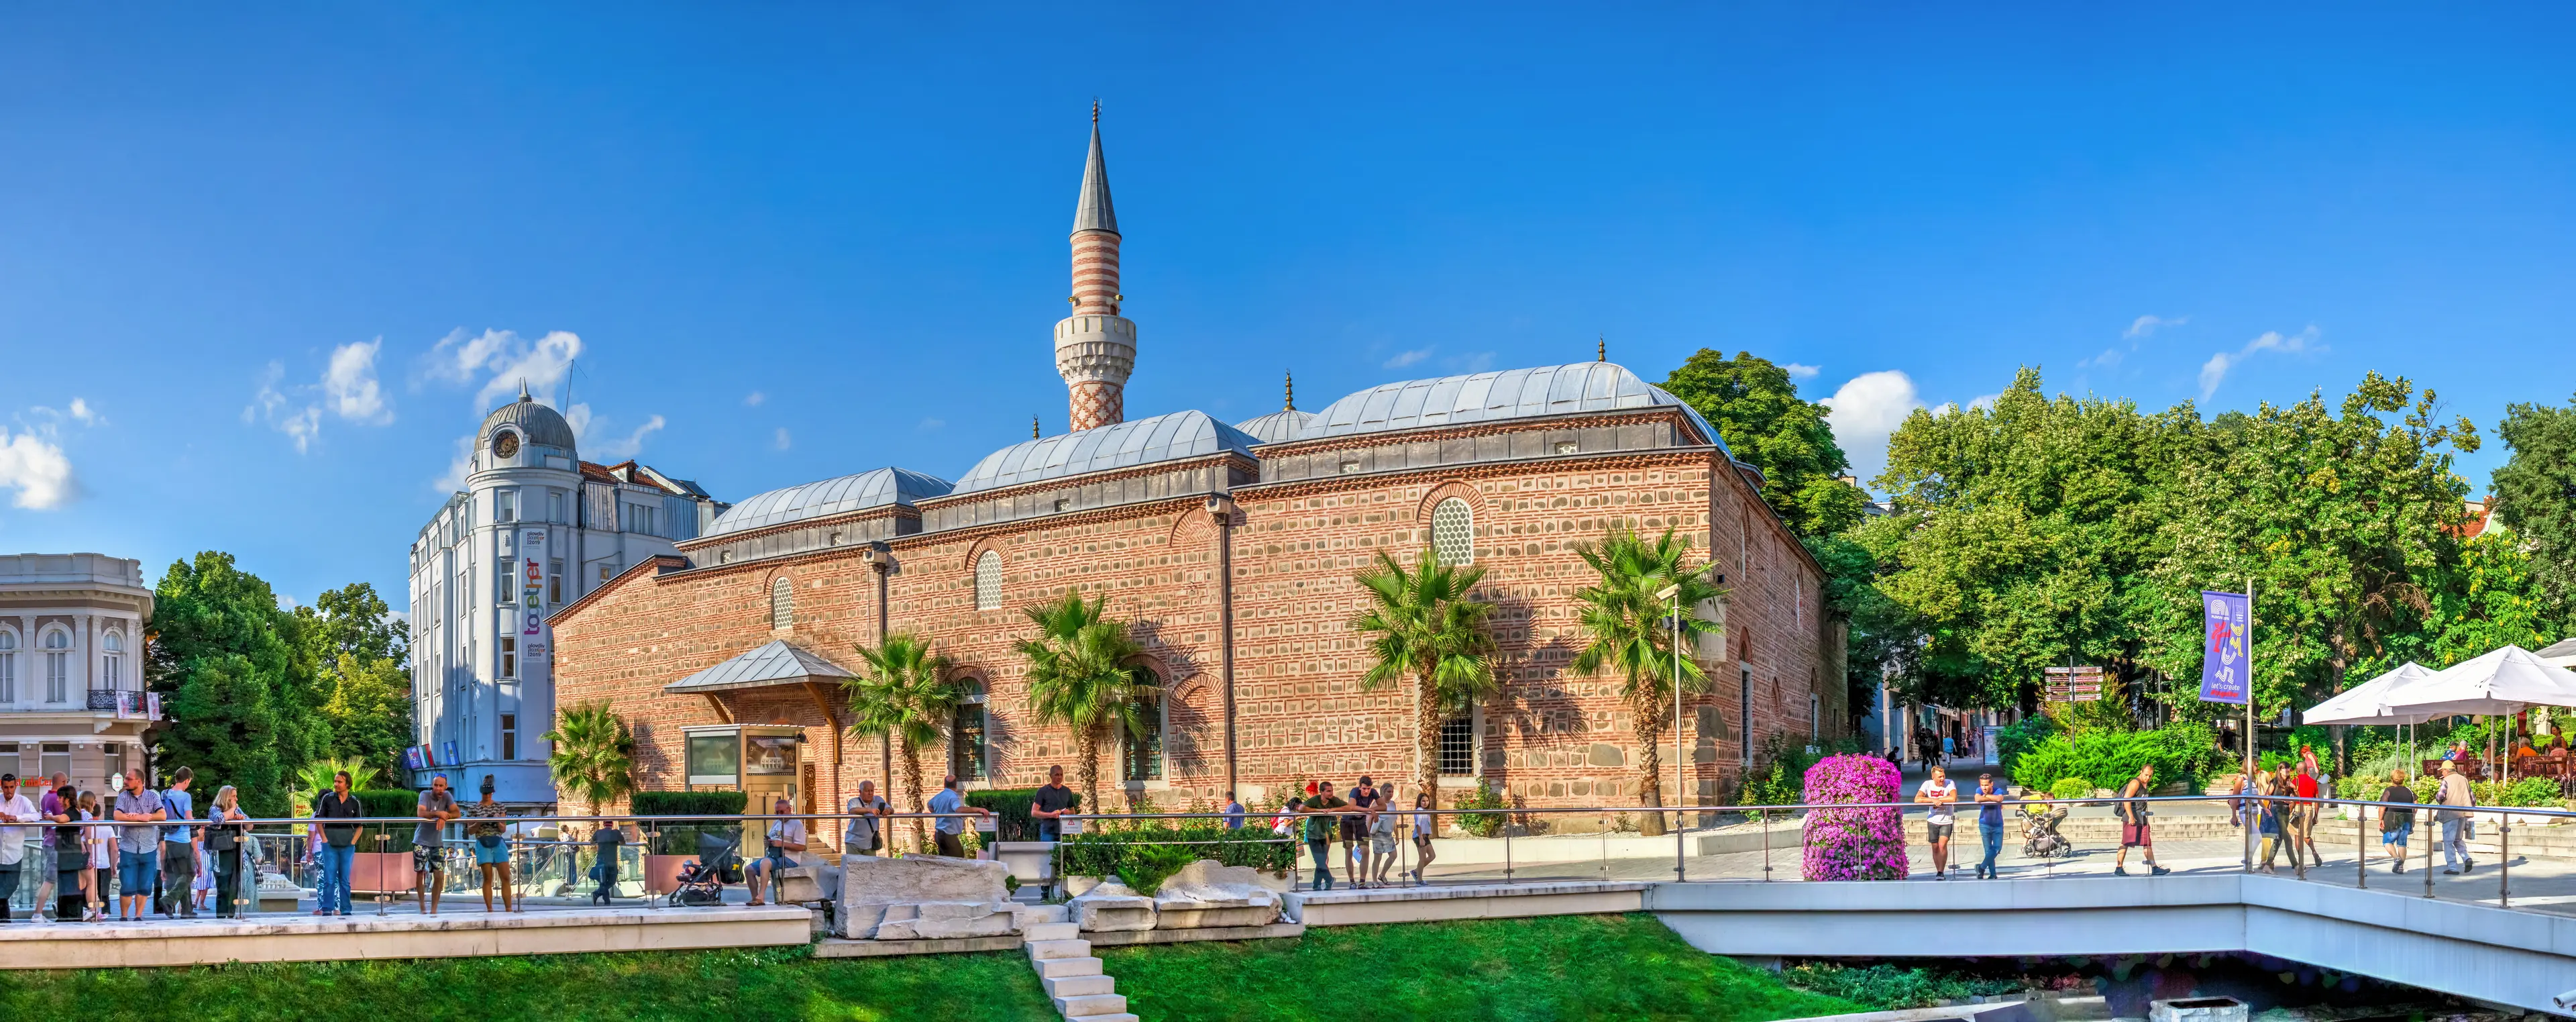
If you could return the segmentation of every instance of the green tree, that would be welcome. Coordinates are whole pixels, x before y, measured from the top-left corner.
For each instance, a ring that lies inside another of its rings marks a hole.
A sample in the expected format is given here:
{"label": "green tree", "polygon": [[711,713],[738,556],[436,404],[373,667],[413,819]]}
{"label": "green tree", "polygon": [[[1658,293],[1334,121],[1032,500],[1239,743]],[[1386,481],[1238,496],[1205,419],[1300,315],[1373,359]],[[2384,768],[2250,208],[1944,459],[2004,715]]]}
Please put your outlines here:
{"label": "green tree", "polygon": [[389,659],[361,659],[353,654],[341,653],[321,678],[324,695],[318,709],[319,720],[328,728],[325,754],[342,760],[389,766],[399,762],[402,751],[414,741],[414,720],[409,677],[400,661]]}
{"label": "green tree", "polygon": [[1432,549],[1421,550],[1411,571],[1381,549],[1372,565],[1356,576],[1370,605],[1352,619],[1352,629],[1368,637],[1372,663],[1363,677],[1363,687],[1374,688],[1409,680],[1414,683],[1417,784],[1437,802],[1439,767],[1438,741],[1443,721],[1450,715],[1461,714],[1499,690],[1491,667],[1495,645],[1485,626],[1494,605],[1474,598],[1471,592],[1484,576],[1482,567],[1442,564]]}
{"label": "green tree", "polygon": [[315,722],[310,736],[311,754],[390,765],[413,740],[414,724],[408,674],[408,628],[367,582],[321,592],[310,605],[299,605],[290,612],[298,651],[297,682],[281,694],[285,712]]}
{"label": "green tree", "polygon": [[1098,807],[1099,747],[1119,731],[1141,737],[1145,732],[1141,709],[1151,695],[1130,663],[1143,652],[1124,622],[1104,617],[1105,598],[1086,602],[1078,592],[1068,591],[1061,600],[1026,608],[1025,613],[1038,630],[1037,638],[1019,641],[1016,648],[1029,663],[1030,707],[1037,722],[1064,724],[1078,753],[1077,769],[1085,806]]}
{"label": "green tree", "polygon": [[592,815],[604,815],[611,804],[635,791],[633,770],[636,742],[629,724],[613,712],[610,701],[604,700],[574,705],[561,710],[557,727],[541,737],[553,747],[548,763],[557,789],[587,802]]}
{"label": "green tree", "polygon": [[209,551],[172,564],[157,587],[148,684],[163,694],[169,723],[159,736],[156,760],[165,770],[189,765],[207,785],[235,784],[248,811],[259,816],[281,816],[288,808],[283,780],[308,757],[309,722],[296,712],[293,693],[301,687],[293,618],[278,610],[275,594],[264,581],[237,568],[231,554]]}
{"label": "green tree", "polygon": [[[911,812],[926,812],[920,748],[941,738],[962,698],[962,692],[944,678],[951,662],[931,652],[928,643],[913,633],[900,631],[887,636],[879,646],[857,648],[866,666],[862,675],[843,681],[852,716],[851,734],[861,736],[891,736],[898,751],[907,786],[904,797]],[[912,820],[912,836],[916,848],[928,848],[919,818]]]}
{"label": "green tree", "polygon": [[[2490,529],[2461,545],[2461,561],[2452,578],[2436,590],[2432,615],[2433,629],[2422,644],[2429,654],[2406,657],[2436,668],[2450,666],[2511,644],[2535,650],[2559,639],[2543,590],[2534,583],[2534,561],[2515,532],[2504,529]],[[2356,672],[2372,677],[2401,660],[2386,665],[2370,664]]]}
{"label": "green tree", "polygon": [[[1619,694],[1628,709],[1639,748],[1639,805],[1661,806],[1659,743],[1669,713],[1677,712],[1676,689],[1689,696],[1707,691],[1709,679],[1694,655],[1676,655],[1677,646],[1687,650],[1687,641],[1719,630],[1717,624],[1699,619],[1695,609],[1724,595],[1708,578],[1708,565],[1686,567],[1687,544],[1670,528],[1651,542],[1626,528],[1612,529],[1600,543],[1578,543],[1574,550],[1599,576],[1599,582],[1578,591],[1578,623],[1589,639],[1570,664],[1575,672],[1586,675],[1615,674],[1624,679]],[[1646,813],[1639,833],[1649,837],[1665,834],[1663,813]],[[1658,595],[1669,588],[1678,590],[1670,601]],[[1677,619],[1669,614],[1675,606],[1681,610]],[[1676,791],[1677,805],[1685,795]]]}
{"label": "green tree", "polygon": [[1826,421],[1830,408],[1801,398],[1787,369],[1743,351],[1731,361],[1715,350],[1703,348],[1666,378],[1661,386],[1701,413],[1718,431],[1732,455],[1763,473],[1762,496],[1797,535],[1818,536],[1837,533],[1860,521],[1866,495],[1841,479],[1850,466]]}
{"label": "green tree", "polygon": [[2567,407],[2512,403],[2497,431],[2512,453],[2508,462],[2492,474],[2498,519],[2531,546],[2532,574],[2545,601],[2546,624],[2562,635],[2576,628],[2570,613],[2576,613],[2576,398]]}

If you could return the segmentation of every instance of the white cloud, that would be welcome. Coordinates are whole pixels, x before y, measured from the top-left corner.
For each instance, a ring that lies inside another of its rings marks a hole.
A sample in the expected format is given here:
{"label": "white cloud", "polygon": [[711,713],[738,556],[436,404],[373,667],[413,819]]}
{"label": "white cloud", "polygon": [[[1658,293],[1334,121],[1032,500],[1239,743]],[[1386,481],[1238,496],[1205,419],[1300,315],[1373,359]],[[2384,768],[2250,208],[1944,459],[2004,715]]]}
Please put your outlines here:
{"label": "white cloud", "polygon": [[1414,365],[1428,358],[1434,350],[1430,348],[1403,351],[1383,363],[1383,368],[1398,369]]}
{"label": "white cloud", "polygon": [[475,436],[467,435],[458,438],[455,443],[455,455],[448,469],[434,484],[437,491],[450,493],[465,489],[475,448]]}
{"label": "white cloud", "polygon": [[782,451],[790,449],[791,445],[791,437],[790,432],[787,428],[781,427],[776,430],[774,442],[775,449]]}
{"label": "white cloud", "polygon": [[2000,392],[1983,395],[1974,398],[1965,406],[1970,409],[1981,409],[1991,411],[2001,396]]}
{"label": "white cloud", "polygon": [[2311,324],[2299,333],[2286,336],[2276,331],[2267,331],[2248,342],[2236,352],[2221,352],[2213,354],[2200,370],[2199,379],[2202,401],[2210,400],[2231,370],[2256,353],[2270,351],[2291,354],[2324,350],[2324,346],[2318,342],[2321,335],[2319,328]]}
{"label": "white cloud", "polygon": [[104,418],[96,414],[83,398],[76,397],[70,402],[69,414],[73,419],[84,425],[105,424]]}
{"label": "white cloud", "polygon": [[1453,356],[1444,360],[1445,364],[1454,371],[1465,373],[1476,373],[1490,370],[1495,361],[1496,352],[1486,351],[1459,356]]}
{"label": "white cloud", "polygon": [[60,507],[78,495],[79,490],[71,462],[49,429],[40,428],[13,434],[5,427],[0,427],[0,489],[15,490],[12,505],[23,509],[46,510]]}
{"label": "white cloud", "polygon": [[2117,347],[2106,349],[2094,357],[2077,362],[2078,369],[2089,368],[2116,368],[2125,357],[2125,352]]}
{"label": "white cloud", "polygon": [[552,331],[531,342],[508,330],[489,330],[470,336],[460,328],[438,342],[424,361],[423,371],[428,377],[450,383],[468,383],[480,376],[484,379],[475,396],[477,410],[490,407],[496,398],[512,397],[523,384],[533,392],[544,393],[565,377],[573,360],[583,352],[583,341],[569,331]]}
{"label": "white cloud", "polygon": [[916,428],[921,431],[931,431],[941,429],[946,425],[945,420],[935,417],[921,419]]}
{"label": "white cloud", "polygon": [[379,338],[374,341],[344,345],[334,349],[321,382],[321,388],[334,413],[350,421],[379,425],[391,423],[393,417],[389,404],[384,399],[375,369],[375,361],[383,342]]}
{"label": "white cloud", "polygon": [[2166,318],[2153,315],[2143,315],[2136,318],[2123,334],[2123,338],[2132,339],[2149,337],[2160,328],[2182,326],[2189,322],[2189,316]]}
{"label": "white cloud", "polygon": [[1820,401],[1832,411],[1827,421],[1850,461],[1854,474],[1866,483],[1885,470],[1887,440],[1913,411],[1924,406],[1910,377],[1899,369],[1865,373],[1844,383],[1835,394]]}
{"label": "white cloud", "polygon": [[752,407],[758,407],[766,401],[766,394],[760,391],[753,391],[744,398],[744,405]]}
{"label": "white cloud", "polygon": [[1820,367],[1816,366],[1794,363],[1788,363],[1780,365],[1793,379],[1804,379],[1816,377],[1820,372]]}
{"label": "white cloud", "polygon": [[[602,442],[595,447],[595,456],[603,460],[624,460],[638,455],[648,435],[665,427],[666,421],[663,416],[655,414],[625,437]],[[583,428],[593,424],[605,427],[606,419],[593,419],[586,405],[575,405],[575,411],[581,413],[578,421],[574,421],[577,438]],[[568,421],[573,421],[573,417],[568,415]]]}

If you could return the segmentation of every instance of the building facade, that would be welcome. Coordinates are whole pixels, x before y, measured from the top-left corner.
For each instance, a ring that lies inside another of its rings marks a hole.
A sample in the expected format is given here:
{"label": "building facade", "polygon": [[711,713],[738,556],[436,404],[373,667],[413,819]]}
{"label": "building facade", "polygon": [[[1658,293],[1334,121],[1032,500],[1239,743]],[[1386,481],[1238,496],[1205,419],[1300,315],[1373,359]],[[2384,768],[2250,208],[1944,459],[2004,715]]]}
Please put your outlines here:
{"label": "building facade", "polygon": [[442,773],[458,791],[472,791],[485,773],[495,776],[499,800],[522,805],[545,806],[555,802],[544,740],[555,711],[552,637],[545,616],[632,567],[675,552],[677,543],[698,536],[726,508],[694,484],[630,461],[609,467],[579,460],[574,432],[564,417],[523,390],[518,399],[487,415],[477,434],[465,490],[455,493],[419,533],[410,552],[409,585],[416,740],[409,761],[416,786]]}
{"label": "building facade", "polygon": [[1408,563],[1420,551],[1483,568],[1503,693],[1441,729],[1443,789],[1490,781],[1518,805],[1613,804],[1637,797],[1639,750],[1617,678],[1576,675],[1578,591],[1597,579],[1575,549],[1615,528],[1677,532],[1723,577],[1728,596],[1694,612],[1724,625],[1694,652],[1716,683],[1685,712],[1687,803],[1723,798],[1766,743],[1838,735],[1847,725],[1838,627],[1820,613],[1821,570],[1760,498],[1757,480],[1688,405],[1606,360],[1384,384],[1307,413],[1294,407],[1233,425],[1193,410],[1126,420],[1122,390],[1137,356],[1135,324],[1120,315],[1116,232],[1096,119],[1073,234],[1074,312],[1054,332],[1073,431],[997,450],[955,479],[892,467],[765,493],[739,503],[699,535],[553,614],[564,700],[609,699],[637,730],[641,786],[793,792],[804,806],[823,809],[891,768],[879,741],[851,739],[839,681],[861,662],[854,650],[896,630],[926,636],[975,698],[925,758],[932,785],[944,768],[975,786],[1030,786],[1076,755],[1064,729],[1035,721],[1017,642],[1034,634],[1024,609],[1078,590],[1132,625],[1157,694],[1144,709],[1152,727],[1103,756],[1104,788],[1167,807],[1214,802],[1231,789],[1249,803],[1280,799],[1307,781],[1416,775],[1410,689],[1364,686],[1369,640],[1349,626],[1366,601],[1354,577],[1382,551]]}
{"label": "building facade", "polygon": [[124,768],[147,765],[144,749],[158,706],[144,691],[142,668],[155,597],[138,560],[78,553],[0,555],[0,770],[32,778],[64,771],[83,790],[109,791]]}

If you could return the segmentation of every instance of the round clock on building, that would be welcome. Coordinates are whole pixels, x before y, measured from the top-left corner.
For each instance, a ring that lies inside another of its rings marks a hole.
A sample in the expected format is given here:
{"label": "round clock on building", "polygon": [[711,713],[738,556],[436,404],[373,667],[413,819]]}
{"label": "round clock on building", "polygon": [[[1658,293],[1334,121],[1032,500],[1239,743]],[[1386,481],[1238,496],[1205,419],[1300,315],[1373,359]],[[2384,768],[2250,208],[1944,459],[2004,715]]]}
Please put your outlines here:
{"label": "round clock on building", "polygon": [[496,456],[504,459],[514,457],[518,452],[521,444],[518,435],[515,431],[503,431],[496,435],[493,442],[493,449]]}

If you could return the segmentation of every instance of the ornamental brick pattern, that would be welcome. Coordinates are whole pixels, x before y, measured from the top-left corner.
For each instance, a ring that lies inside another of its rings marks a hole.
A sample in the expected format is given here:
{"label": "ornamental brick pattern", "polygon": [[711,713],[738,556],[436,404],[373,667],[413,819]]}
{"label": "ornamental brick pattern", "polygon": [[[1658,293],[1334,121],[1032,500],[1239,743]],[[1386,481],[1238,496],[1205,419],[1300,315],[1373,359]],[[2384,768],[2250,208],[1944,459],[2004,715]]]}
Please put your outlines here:
{"label": "ornamental brick pattern", "polygon": [[[1347,786],[1361,773],[1404,779],[1414,775],[1410,689],[1365,687],[1366,639],[1348,626],[1365,601],[1353,577],[1379,550],[1407,559],[1430,541],[1432,507],[1455,496],[1474,511],[1475,563],[1485,569],[1504,691],[1480,712],[1480,771],[1519,805],[1609,804],[1635,798],[1639,752],[1617,678],[1575,676],[1566,667],[1580,643],[1575,593],[1594,579],[1573,548],[1613,527],[1681,531],[1699,556],[1715,551],[1730,590],[1722,649],[1710,649],[1715,688],[1685,709],[1692,803],[1731,798],[1746,754],[1776,735],[1792,743],[1843,732],[1840,672],[1826,678],[1821,644],[1839,634],[1818,618],[1819,571],[1724,458],[1703,448],[1610,453],[1238,487],[1239,524],[1220,530],[1199,496],[893,539],[887,613],[892,629],[921,632],[990,694],[988,735],[994,787],[1036,785],[1052,763],[1074,770],[1074,748],[1062,728],[1037,724],[1026,709],[1025,664],[1013,644],[1032,633],[1022,609],[1072,589],[1107,598],[1111,615],[1129,621],[1166,693],[1165,780],[1120,785],[1116,749],[1102,755],[1103,788],[1175,807],[1217,800],[1226,778],[1217,543],[1232,542],[1239,786],[1248,802],[1279,798],[1319,776]],[[665,695],[664,685],[778,637],[848,666],[855,646],[876,640],[877,578],[855,547],[745,563],[691,566],[677,558],[641,566],[554,617],[560,706],[607,698],[636,726],[643,788],[680,788],[681,726],[724,722],[706,695]],[[817,806],[835,805],[864,779],[881,779],[877,741],[831,740],[843,701],[784,687],[718,695],[732,721],[804,726]],[[1003,610],[975,610],[973,562],[986,549],[1003,555]],[[769,587],[785,577],[795,593],[792,625],[771,628]],[[944,747],[924,751],[926,782],[935,786],[949,759]],[[1668,790],[1672,734],[1660,741]]]}
{"label": "ornamental brick pattern", "polygon": [[1123,386],[1103,381],[1083,381],[1069,386],[1069,418],[1071,430],[1076,431],[1123,423]]}

